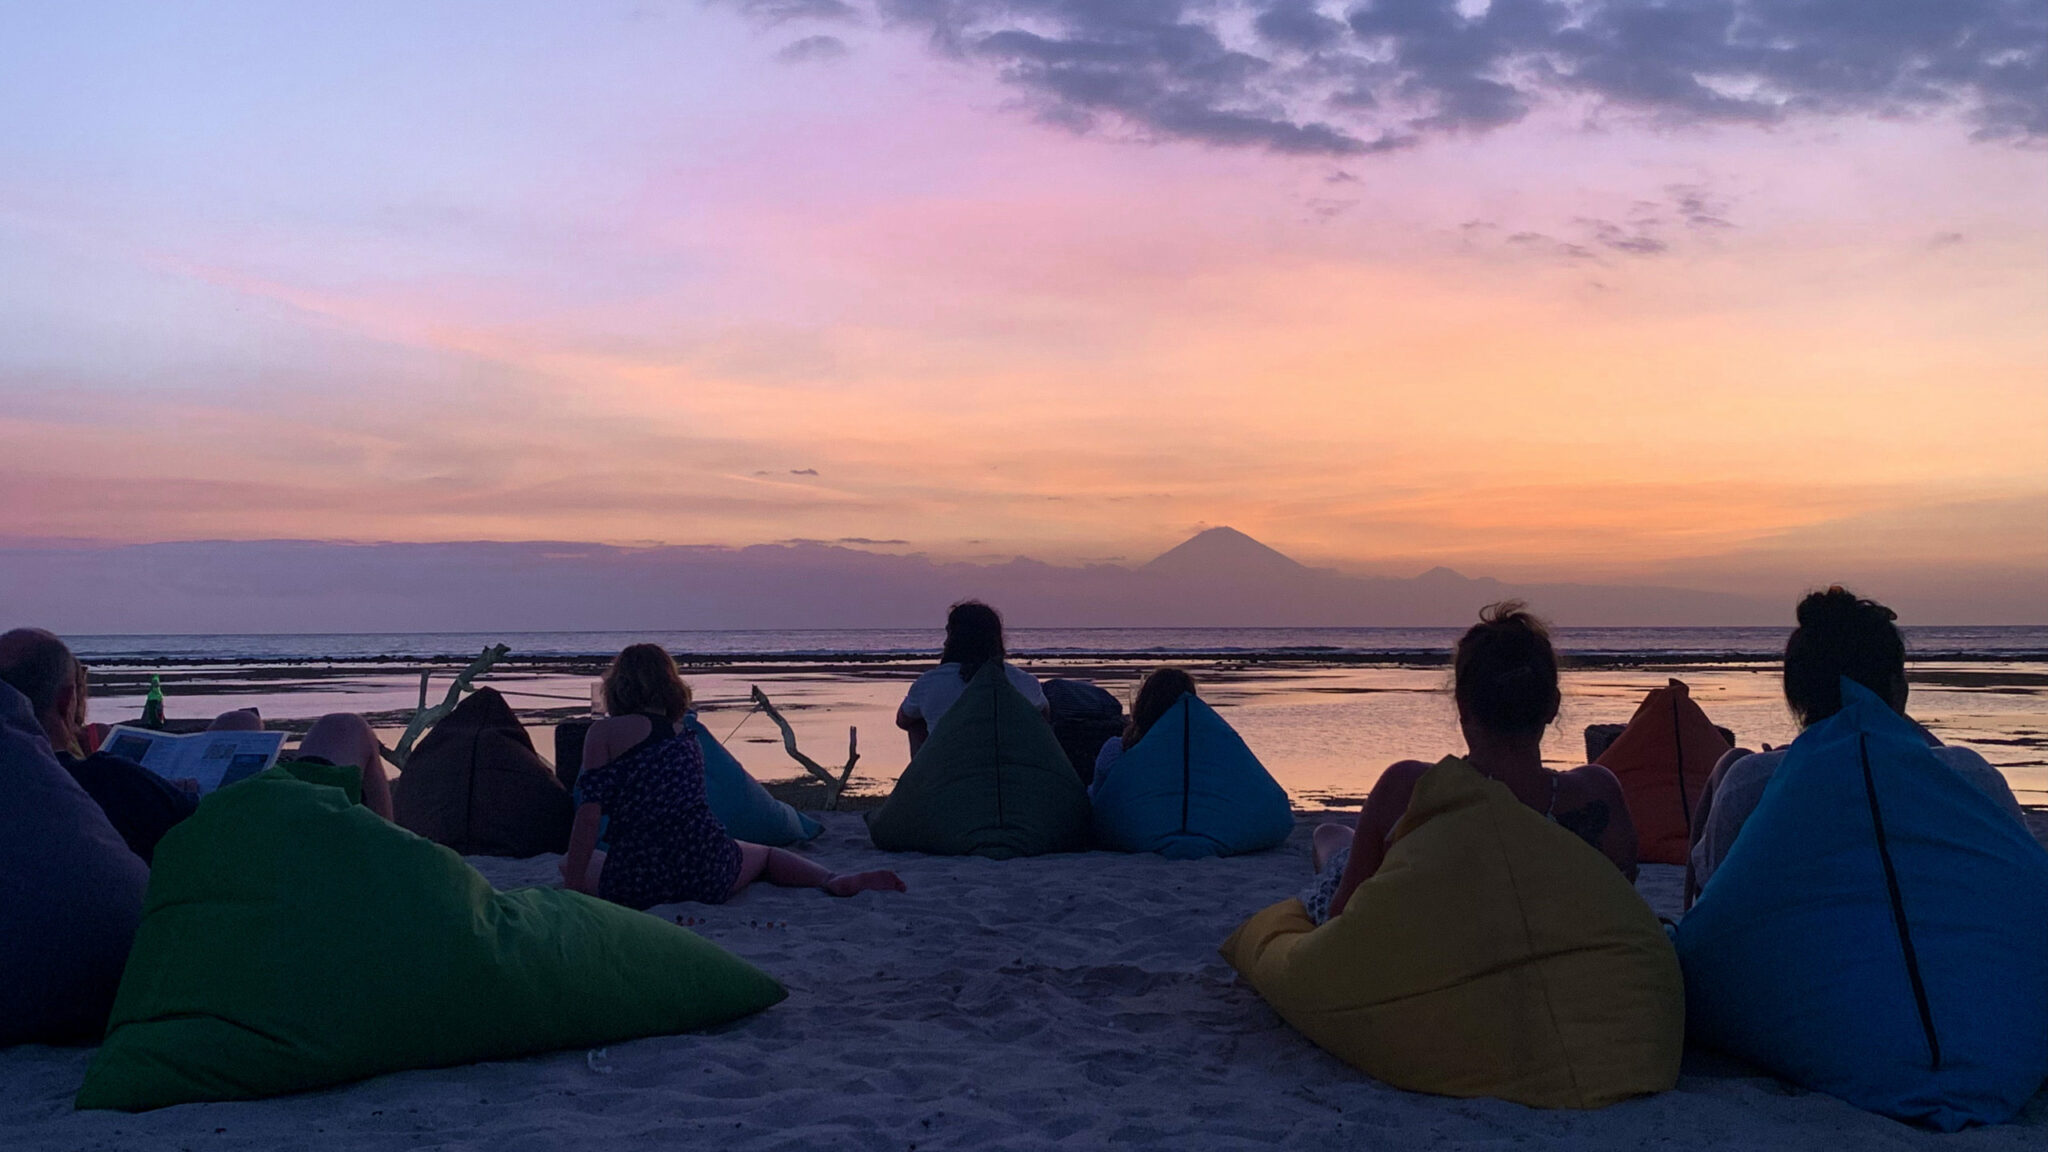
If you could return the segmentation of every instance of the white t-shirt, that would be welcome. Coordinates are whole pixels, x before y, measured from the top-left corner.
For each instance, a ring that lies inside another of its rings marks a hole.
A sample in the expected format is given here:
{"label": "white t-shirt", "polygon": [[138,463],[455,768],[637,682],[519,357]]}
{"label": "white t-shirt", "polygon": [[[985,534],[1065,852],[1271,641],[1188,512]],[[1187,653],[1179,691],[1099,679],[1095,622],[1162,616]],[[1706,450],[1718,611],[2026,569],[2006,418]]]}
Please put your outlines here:
{"label": "white t-shirt", "polygon": [[[1729,765],[1714,792],[1705,827],[1698,842],[1692,846],[1690,855],[1696,882],[1703,888],[1726,857],[1745,823],[1757,807],[1769,783],[1790,747],[1749,755]],[[1930,749],[1936,757],[2017,819],[2024,819],[2019,805],[2003,775],[1974,750],[1960,746],[1935,745]]]}
{"label": "white t-shirt", "polygon": [[[928,729],[936,729],[939,720],[964,691],[968,682],[961,677],[959,663],[944,663],[920,676],[912,685],[899,711],[905,717],[924,720]],[[1044,711],[1048,706],[1040,683],[1031,675],[1005,663],[1003,667],[1009,683],[1035,707]]]}

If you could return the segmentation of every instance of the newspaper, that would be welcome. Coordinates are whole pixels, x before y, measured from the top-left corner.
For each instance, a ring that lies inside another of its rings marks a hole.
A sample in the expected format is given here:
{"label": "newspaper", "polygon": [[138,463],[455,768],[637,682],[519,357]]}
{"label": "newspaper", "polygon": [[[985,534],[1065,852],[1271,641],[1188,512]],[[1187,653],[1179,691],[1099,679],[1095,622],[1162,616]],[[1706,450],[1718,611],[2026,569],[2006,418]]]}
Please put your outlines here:
{"label": "newspaper", "polygon": [[278,731],[207,731],[182,735],[118,725],[108,733],[100,747],[103,752],[137,761],[168,781],[196,781],[202,795],[268,769],[276,763],[286,735]]}

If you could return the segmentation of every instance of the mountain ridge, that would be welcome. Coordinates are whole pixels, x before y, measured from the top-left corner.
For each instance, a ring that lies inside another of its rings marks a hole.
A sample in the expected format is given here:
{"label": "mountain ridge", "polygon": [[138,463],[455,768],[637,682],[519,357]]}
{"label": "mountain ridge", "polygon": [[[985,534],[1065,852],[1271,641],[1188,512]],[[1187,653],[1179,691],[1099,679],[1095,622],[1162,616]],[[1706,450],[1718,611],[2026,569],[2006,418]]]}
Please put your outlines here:
{"label": "mountain ridge", "polygon": [[562,541],[345,544],[313,541],[192,542],[47,548],[0,545],[0,598],[15,620],[75,633],[344,632],[922,627],[942,617],[946,605],[969,596],[989,601],[1019,627],[1444,626],[1469,623],[1487,602],[1515,596],[1559,625],[1717,625],[1777,622],[1788,605],[1719,593],[1659,586],[1509,583],[1436,568],[1414,578],[1356,575],[1306,566],[1235,529],[1212,528],[1140,565],[1060,566],[1022,557],[985,565],[814,543],[630,547]]}

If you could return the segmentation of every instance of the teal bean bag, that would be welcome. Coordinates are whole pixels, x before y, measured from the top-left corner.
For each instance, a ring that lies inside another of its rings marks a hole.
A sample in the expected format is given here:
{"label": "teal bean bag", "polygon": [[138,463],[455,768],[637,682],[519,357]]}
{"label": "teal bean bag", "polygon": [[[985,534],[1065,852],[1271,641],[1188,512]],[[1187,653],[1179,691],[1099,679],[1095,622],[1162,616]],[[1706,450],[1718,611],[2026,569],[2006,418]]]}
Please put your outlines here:
{"label": "teal bean bag", "polygon": [[988,661],[942,717],[883,805],[867,815],[874,846],[886,851],[914,851],[942,855],[978,855],[998,859],[1086,849],[1090,806],[1084,788],[1046,720],[1007,680],[1000,661]]}
{"label": "teal bean bag", "polygon": [[188,1102],[246,1099],[312,1089],[405,1069],[454,1065],[704,1028],[761,1011],[786,995],[772,978],[669,921],[564,890],[535,888],[499,894],[455,853],[392,825],[350,801],[343,789],[297,779],[288,764],[217,792],[160,843],[139,932],[100,1048],[76,1098],[77,1107],[141,1110]]}
{"label": "teal bean bag", "polygon": [[691,713],[685,722],[697,740],[703,755],[707,801],[715,814],[733,839],[768,846],[786,846],[811,840],[821,833],[823,825],[769,794],[738,761]]}
{"label": "teal bean bag", "polygon": [[2012,816],[1931,753],[1919,730],[1858,684],[1843,680],[1843,710],[1798,736],[1728,854],[1676,932],[1688,999],[1688,1035],[1802,1085],[1878,1113],[1947,1130],[2010,1119],[2048,1079],[2048,854]]}
{"label": "teal bean bag", "polygon": [[1269,849],[1285,841],[1295,827],[1290,799],[1234,730],[1209,704],[1187,693],[1097,780],[1092,794],[1094,835],[1097,847],[1126,852],[1155,852],[1173,860],[1232,855]]}
{"label": "teal bean bag", "polygon": [[58,762],[26,698],[10,685],[0,682],[0,771],[7,792],[0,806],[0,1048],[26,1042],[79,1041],[100,1035],[142,912],[149,869],[122,839],[99,806]]}

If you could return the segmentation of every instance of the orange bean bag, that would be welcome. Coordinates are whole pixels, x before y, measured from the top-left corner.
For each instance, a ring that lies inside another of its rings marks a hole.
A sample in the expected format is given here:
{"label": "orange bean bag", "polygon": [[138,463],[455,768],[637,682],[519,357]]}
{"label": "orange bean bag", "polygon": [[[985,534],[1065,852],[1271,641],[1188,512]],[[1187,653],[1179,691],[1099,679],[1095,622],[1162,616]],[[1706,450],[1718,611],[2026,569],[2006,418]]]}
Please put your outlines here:
{"label": "orange bean bag", "polygon": [[1716,761],[1732,747],[1689,694],[1688,685],[1672,678],[1666,687],[1649,692],[1623,732],[1595,761],[1616,774],[1638,833],[1638,858],[1641,862],[1683,865],[1688,859],[1691,816]]}

